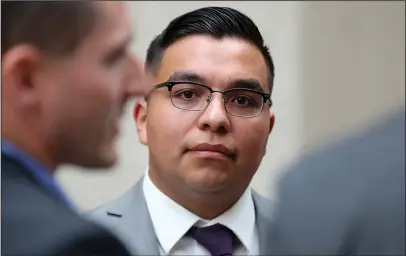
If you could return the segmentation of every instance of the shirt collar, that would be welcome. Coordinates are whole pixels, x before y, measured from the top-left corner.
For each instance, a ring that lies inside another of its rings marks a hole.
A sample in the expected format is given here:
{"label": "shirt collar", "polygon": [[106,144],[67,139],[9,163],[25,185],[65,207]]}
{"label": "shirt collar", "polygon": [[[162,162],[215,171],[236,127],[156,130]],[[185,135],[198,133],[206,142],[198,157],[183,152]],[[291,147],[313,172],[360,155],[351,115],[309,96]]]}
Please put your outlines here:
{"label": "shirt collar", "polygon": [[255,229],[255,215],[254,204],[252,198],[251,190],[247,189],[239,200],[227,211],[213,220],[209,221],[200,219],[199,217],[177,203],[163,193],[154,185],[150,179],[148,169],[144,179],[143,184],[144,193],[155,232],[158,240],[165,253],[169,254],[171,250],[193,225],[199,226],[210,226],[219,223],[227,227],[234,232],[244,246],[249,250],[253,247],[254,243]]}

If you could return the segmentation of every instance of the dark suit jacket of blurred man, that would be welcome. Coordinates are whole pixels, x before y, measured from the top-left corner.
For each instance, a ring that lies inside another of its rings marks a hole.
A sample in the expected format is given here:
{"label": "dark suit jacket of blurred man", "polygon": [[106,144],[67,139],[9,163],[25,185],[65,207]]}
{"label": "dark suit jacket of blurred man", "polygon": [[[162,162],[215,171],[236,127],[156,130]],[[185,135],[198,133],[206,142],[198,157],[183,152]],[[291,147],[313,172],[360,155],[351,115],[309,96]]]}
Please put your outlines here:
{"label": "dark suit jacket of blurred man", "polygon": [[58,188],[51,181],[51,176],[39,175],[40,164],[9,143],[2,141],[1,171],[2,203],[2,220],[1,227],[3,235],[1,245],[2,255],[67,255],[129,255],[123,247],[110,233],[99,227],[80,218]]}
{"label": "dark suit jacket of blurred man", "polygon": [[271,229],[271,246],[275,255],[341,255],[345,254],[360,255],[405,255],[405,112],[401,112],[391,118],[385,123],[374,128],[367,133],[355,138],[346,140],[335,146],[303,159],[289,172],[280,185],[280,205],[277,211],[275,222]]}

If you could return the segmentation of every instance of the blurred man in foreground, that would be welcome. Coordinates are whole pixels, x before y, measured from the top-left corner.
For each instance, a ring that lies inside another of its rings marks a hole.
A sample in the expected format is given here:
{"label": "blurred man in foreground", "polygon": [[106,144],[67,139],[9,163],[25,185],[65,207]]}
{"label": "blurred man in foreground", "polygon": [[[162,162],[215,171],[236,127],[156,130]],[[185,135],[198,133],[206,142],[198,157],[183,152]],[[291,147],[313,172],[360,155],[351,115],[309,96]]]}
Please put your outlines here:
{"label": "blurred man in foreground", "polygon": [[305,158],[289,171],[280,185],[280,204],[276,211],[275,218],[270,230],[271,234],[270,244],[275,255],[405,255],[405,111],[393,116],[383,124],[377,126],[363,135],[346,140],[321,152],[312,155]]}
{"label": "blurred man in foreground", "polygon": [[173,20],[163,32],[153,40],[148,50],[146,66],[154,81],[155,89],[145,101],[135,105],[134,114],[140,141],[149,147],[149,167],[144,178],[124,195],[92,212],[90,217],[112,228],[132,250],[144,255],[266,255],[269,251],[268,242],[265,237],[270,219],[268,214],[272,206],[271,202],[253,191],[249,185],[265,154],[268,137],[273,127],[275,118],[270,109],[274,75],[273,61],[260,33],[253,21],[245,15],[234,9],[218,7],[206,7],[185,14]]}
{"label": "blurred man in foreground", "polygon": [[115,142],[118,132],[118,123],[123,111],[124,103],[132,96],[143,95],[145,89],[136,79],[142,79],[142,73],[138,63],[128,50],[132,37],[132,30],[125,4],[121,2],[83,2],[79,1],[51,2],[10,2],[1,2],[2,34],[1,50],[2,58],[2,199],[2,254],[10,255],[127,255],[127,251],[113,236],[103,229],[80,218],[53,179],[53,175],[58,166],[65,163],[86,167],[110,167],[117,161]]}

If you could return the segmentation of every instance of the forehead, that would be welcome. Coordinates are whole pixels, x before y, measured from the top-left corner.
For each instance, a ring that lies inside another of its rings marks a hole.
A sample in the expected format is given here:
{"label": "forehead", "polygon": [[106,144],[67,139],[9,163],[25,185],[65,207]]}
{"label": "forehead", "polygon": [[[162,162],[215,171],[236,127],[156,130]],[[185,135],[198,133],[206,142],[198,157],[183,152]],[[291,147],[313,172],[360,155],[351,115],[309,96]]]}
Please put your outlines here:
{"label": "forehead", "polygon": [[87,43],[88,49],[86,50],[96,49],[99,47],[112,47],[118,44],[122,43],[132,37],[133,31],[129,12],[125,2],[117,1],[96,1],[94,2],[96,9],[97,15],[95,24],[93,29],[87,38]]}
{"label": "forehead", "polygon": [[128,28],[130,21],[130,15],[128,11],[128,7],[126,2],[118,1],[99,1],[95,2],[95,4],[97,9],[98,9],[101,16],[101,19],[99,19],[100,24],[109,26],[110,25],[127,26]]}
{"label": "forehead", "polygon": [[212,84],[211,87],[222,87],[226,85],[228,81],[236,79],[257,79],[265,91],[268,91],[268,73],[264,58],[259,50],[253,45],[241,39],[235,38],[230,38],[217,39],[209,36],[201,35],[196,36],[190,36],[179,40],[174,43],[165,51],[157,77],[160,82],[168,79],[173,73],[181,71],[187,71],[198,74],[203,77]]}

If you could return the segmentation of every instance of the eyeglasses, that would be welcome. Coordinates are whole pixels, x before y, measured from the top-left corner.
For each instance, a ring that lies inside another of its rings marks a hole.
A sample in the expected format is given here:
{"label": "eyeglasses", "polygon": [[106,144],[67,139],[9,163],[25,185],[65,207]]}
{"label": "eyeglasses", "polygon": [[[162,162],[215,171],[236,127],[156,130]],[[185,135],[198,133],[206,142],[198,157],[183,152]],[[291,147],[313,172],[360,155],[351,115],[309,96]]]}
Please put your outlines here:
{"label": "eyeglasses", "polygon": [[272,106],[272,102],[268,93],[246,88],[235,88],[222,91],[217,91],[203,84],[192,82],[187,82],[177,81],[175,82],[166,82],[156,85],[155,89],[167,87],[170,94],[172,104],[177,108],[189,111],[203,111],[208,106],[212,99],[212,93],[217,92],[223,94],[222,98],[226,111],[231,115],[239,117],[250,118],[258,116],[262,110],[265,103],[269,101],[270,106]]}

